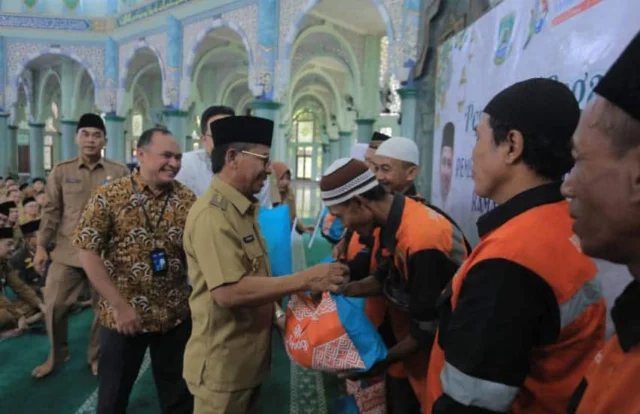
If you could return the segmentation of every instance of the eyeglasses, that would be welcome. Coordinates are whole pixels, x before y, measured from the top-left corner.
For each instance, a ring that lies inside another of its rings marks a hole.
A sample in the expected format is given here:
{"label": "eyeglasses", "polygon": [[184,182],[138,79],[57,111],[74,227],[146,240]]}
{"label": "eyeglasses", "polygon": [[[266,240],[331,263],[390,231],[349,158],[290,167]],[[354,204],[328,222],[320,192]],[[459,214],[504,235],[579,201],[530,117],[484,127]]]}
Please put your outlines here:
{"label": "eyeglasses", "polygon": [[269,155],[267,155],[259,154],[248,151],[241,150],[243,151],[239,151],[244,154],[253,156],[260,159],[264,161],[265,166],[270,164],[270,159]]}

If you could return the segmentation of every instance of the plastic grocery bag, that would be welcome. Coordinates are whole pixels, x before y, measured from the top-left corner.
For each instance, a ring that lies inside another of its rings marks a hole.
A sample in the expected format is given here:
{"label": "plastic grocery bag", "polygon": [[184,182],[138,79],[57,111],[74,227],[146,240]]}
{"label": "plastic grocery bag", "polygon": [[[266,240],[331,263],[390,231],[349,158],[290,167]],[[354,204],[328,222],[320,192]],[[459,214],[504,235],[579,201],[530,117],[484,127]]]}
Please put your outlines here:
{"label": "plastic grocery bag", "polygon": [[338,372],[354,370],[364,372],[369,370],[372,366],[386,358],[388,351],[377,329],[382,320],[371,320],[365,311],[367,299],[346,297],[325,292],[318,301],[310,295],[302,293],[293,294],[288,304],[284,339],[287,352],[292,360],[303,367],[328,372]]}
{"label": "plastic grocery bag", "polygon": [[346,385],[347,395],[339,398],[336,404],[336,414],[384,414],[387,412],[386,405],[386,395],[384,377],[380,376],[369,380],[356,381],[346,380]]}
{"label": "plastic grocery bag", "polygon": [[291,225],[288,205],[285,204],[271,209],[260,208],[258,219],[262,235],[266,241],[268,256],[271,266],[271,271],[273,276],[277,276],[288,275],[292,273],[292,256]]}

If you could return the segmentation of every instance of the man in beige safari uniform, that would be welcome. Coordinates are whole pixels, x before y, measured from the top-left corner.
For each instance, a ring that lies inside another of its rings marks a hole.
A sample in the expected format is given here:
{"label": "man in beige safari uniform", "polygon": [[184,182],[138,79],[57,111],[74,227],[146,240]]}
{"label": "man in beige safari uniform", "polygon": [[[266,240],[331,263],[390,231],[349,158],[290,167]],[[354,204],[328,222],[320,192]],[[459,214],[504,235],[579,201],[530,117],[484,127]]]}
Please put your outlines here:
{"label": "man in beige safari uniform", "polygon": [[[77,128],[76,143],[79,149],[79,156],[59,163],[52,171],[46,186],[47,202],[43,209],[34,260],[34,266],[42,273],[49,258],[47,250],[50,245],[54,244],[44,290],[44,300],[46,312],[46,324],[51,347],[48,359],[32,371],[33,378],[41,378],[46,376],[70,357],[67,347],[68,312],[71,305],[75,303],[87,279],[82,269],[78,256],[78,250],[72,246],[72,237],[85,206],[93,190],[110,180],[128,175],[129,171],[123,164],[103,158],[101,152],[106,142],[106,129],[103,121],[98,115],[87,113],[80,118]],[[97,376],[98,364],[98,329],[97,318],[94,318],[90,333],[88,358],[93,374]],[[95,292],[92,288],[94,308],[98,302]]]}

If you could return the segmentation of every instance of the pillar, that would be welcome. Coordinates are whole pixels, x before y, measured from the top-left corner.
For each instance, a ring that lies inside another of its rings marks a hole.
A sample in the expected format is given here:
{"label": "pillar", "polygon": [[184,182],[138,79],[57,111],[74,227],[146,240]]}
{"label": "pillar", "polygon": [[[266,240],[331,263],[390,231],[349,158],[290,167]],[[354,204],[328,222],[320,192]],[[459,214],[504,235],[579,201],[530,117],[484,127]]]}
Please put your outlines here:
{"label": "pillar", "polygon": [[[378,36],[368,35],[365,38],[365,63],[362,75],[362,86],[360,89],[360,95],[359,116],[364,119],[377,117],[381,111],[381,104],[379,96],[380,86],[380,56],[381,52],[380,39]],[[366,141],[361,141],[359,133],[358,136],[358,142],[369,142],[370,133]]]}
{"label": "pillar", "polygon": [[254,116],[264,118],[274,121],[274,128],[271,152],[271,159],[281,161],[286,159],[286,144],[284,136],[282,136],[279,122],[277,122],[278,118],[278,109],[282,106],[280,103],[268,100],[256,100],[251,105],[251,107],[254,111]]}
{"label": "pillar", "polygon": [[0,113],[0,176],[6,177],[10,171],[9,165],[11,161],[12,155],[10,151],[10,144],[9,127],[8,123],[9,113]]}
{"label": "pillar", "polygon": [[339,158],[349,157],[351,152],[352,144],[352,138],[351,140],[352,132],[350,131],[339,131],[339,141],[340,143]]}
{"label": "pillar", "polygon": [[375,119],[356,119],[357,131],[357,143],[369,143],[373,134],[373,126],[375,122]]}
{"label": "pillar", "polygon": [[186,151],[186,137],[188,132],[187,125],[188,112],[179,110],[168,110],[164,112],[165,123],[167,127],[172,134],[178,142],[183,152]]}
{"label": "pillar", "polygon": [[[257,38],[258,46],[256,49],[254,61],[254,79],[250,79],[250,88],[260,100],[274,100],[274,84],[277,56],[279,32],[279,21],[280,7],[279,0],[259,0],[257,14]],[[281,150],[273,156],[281,157],[285,157],[285,150]],[[285,158],[277,158],[281,160]]]}
{"label": "pillar", "polygon": [[63,120],[60,121],[62,132],[60,143],[60,160],[67,160],[77,156],[77,146],[75,142],[75,137],[77,133],[77,128],[78,122],[71,120]]}
{"label": "pillar", "polygon": [[8,150],[9,162],[8,166],[10,174],[18,174],[18,153],[17,136],[18,126],[12,125],[8,125],[8,144],[7,146]]}
{"label": "pillar", "polygon": [[124,124],[125,118],[116,115],[108,114],[105,117],[106,134],[107,140],[106,157],[112,160],[124,163],[126,162],[126,145],[124,133]]}
{"label": "pillar", "polygon": [[401,123],[401,134],[402,136],[416,141],[416,126],[417,104],[417,88],[413,87],[404,87],[406,88],[401,88],[397,91],[401,99],[401,114],[402,118]]}
{"label": "pillar", "polygon": [[[6,61],[6,53],[5,38],[2,36],[0,36],[0,112],[4,112],[6,107],[10,104],[4,100],[6,99],[5,92],[5,82],[7,78],[6,73],[7,62]],[[6,136],[5,134],[1,136]]]}
{"label": "pillar", "polygon": [[[182,76],[183,35],[183,27],[181,21],[171,15],[167,17],[167,69],[166,84],[167,97],[169,101],[169,106],[176,109],[180,107],[180,83]],[[172,131],[177,139],[182,142],[181,146],[184,151],[185,145],[185,140],[186,132],[184,129],[180,135],[176,135],[178,131]],[[187,93],[187,90],[182,93]]]}
{"label": "pillar", "polygon": [[194,140],[192,136],[191,135],[187,135],[185,139],[185,152],[193,151],[194,149],[194,145],[193,147],[194,141]]}
{"label": "pillar", "polygon": [[340,149],[341,151],[340,142],[342,142],[338,139],[334,140],[330,140],[330,149],[330,161],[329,165],[330,165],[335,161],[340,158]]}
{"label": "pillar", "polygon": [[118,68],[119,64],[119,49],[117,43],[110,37],[105,40],[104,57],[104,66],[103,71],[105,82],[103,89],[103,105],[106,112],[111,114],[115,114],[117,107]]}
{"label": "pillar", "polygon": [[44,131],[45,123],[29,123],[30,133],[29,147],[30,163],[30,177],[45,177],[44,164]]}

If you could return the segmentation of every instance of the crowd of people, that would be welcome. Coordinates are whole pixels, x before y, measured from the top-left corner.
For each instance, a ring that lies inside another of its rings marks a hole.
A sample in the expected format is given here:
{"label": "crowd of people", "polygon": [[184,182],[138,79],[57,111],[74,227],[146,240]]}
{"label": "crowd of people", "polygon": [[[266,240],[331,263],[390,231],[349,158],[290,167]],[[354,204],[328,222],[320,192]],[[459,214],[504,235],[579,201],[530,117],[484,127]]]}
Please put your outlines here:
{"label": "crowd of people", "polygon": [[[382,298],[387,315],[378,328],[388,348],[388,356],[365,373],[345,372],[340,377],[352,380],[380,377],[385,381],[387,413],[634,413],[640,411],[640,399],[632,386],[640,368],[638,325],[640,205],[640,79],[635,65],[640,59],[639,34],[596,87],[596,96],[582,114],[573,93],[563,84],[549,79],[528,79],[504,89],[487,104],[476,130],[477,140],[473,153],[474,192],[499,204],[478,220],[479,244],[473,247],[453,219],[419,195],[414,184],[421,163],[418,148],[411,139],[374,134],[369,145],[355,157],[338,159],[325,171],[320,182],[321,198],[333,220],[341,222],[346,231],[333,241],[334,262],[319,264],[288,276],[272,277],[266,244],[258,223],[259,206],[290,205],[291,223],[297,223],[288,165],[270,160],[274,122],[263,118],[235,115],[232,109],[214,105],[203,112],[201,130],[204,149],[184,154],[172,133],[161,126],[144,131],[137,143],[138,166],[132,173],[123,165],[100,156],[106,142],[106,127],[98,115],[83,114],[77,128],[78,157],[58,163],[48,177],[21,186],[10,176],[0,184],[0,277],[0,334],[13,337],[44,321],[50,344],[49,356],[31,372],[34,378],[47,377],[68,360],[68,315],[89,281],[95,317],[89,334],[88,367],[99,378],[98,413],[124,413],[146,350],[149,354],[162,413],[252,413],[270,368],[272,328],[284,329],[286,319],[279,300],[299,292],[331,292],[348,296]],[[593,257],[627,265],[634,277],[611,311],[617,334],[605,345],[605,304]],[[6,285],[18,296],[13,302],[4,295]],[[312,227],[295,224],[299,232],[312,231]]]}

